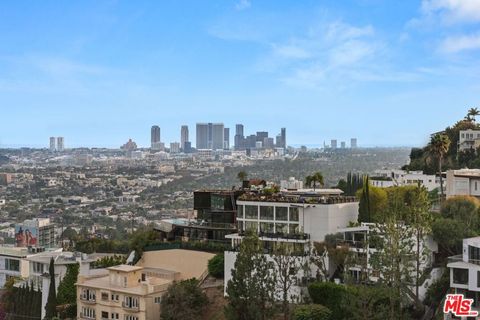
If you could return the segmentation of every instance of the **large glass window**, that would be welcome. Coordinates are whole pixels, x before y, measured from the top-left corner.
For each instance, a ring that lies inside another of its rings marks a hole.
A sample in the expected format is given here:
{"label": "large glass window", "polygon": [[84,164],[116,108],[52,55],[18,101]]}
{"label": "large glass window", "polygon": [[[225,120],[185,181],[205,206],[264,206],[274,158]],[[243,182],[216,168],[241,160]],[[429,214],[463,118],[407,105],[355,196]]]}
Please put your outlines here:
{"label": "large glass window", "polygon": [[218,195],[212,195],[211,198],[211,208],[213,209],[220,210],[224,210],[224,203],[225,201],[223,197]]}
{"label": "large glass window", "polygon": [[287,221],[288,219],[288,207],[277,207],[275,208],[276,220],[279,221]]}
{"label": "large glass window", "polygon": [[242,231],[244,230],[243,227],[244,226],[243,221],[237,221],[237,225],[238,231]]}
{"label": "large glass window", "polygon": [[289,208],[290,214],[290,221],[299,221],[299,208],[297,207],[291,207]]}
{"label": "large glass window", "polygon": [[260,206],[260,219],[263,220],[272,220],[274,219],[273,208],[272,206]]}
{"label": "large glass window", "polygon": [[248,219],[258,219],[258,208],[257,206],[245,205],[245,218]]}
{"label": "large glass window", "polygon": [[288,232],[288,224],[284,223],[276,223],[275,225],[276,229],[276,233],[278,233],[287,234]]}
{"label": "large glass window", "polygon": [[274,223],[262,222],[260,224],[260,232],[267,233],[273,233],[274,231]]}
{"label": "large glass window", "polygon": [[20,264],[19,260],[9,259],[5,259],[5,269],[11,271],[20,271]]}
{"label": "large glass window", "polygon": [[298,224],[290,224],[289,227],[289,233],[292,234],[296,234],[300,233],[300,229]]}
{"label": "large glass window", "polygon": [[245,224],[245,230],[250,230],[256,232],[258,232],[258,223],[256,222],[246,221]]}
{"label": "large glass window", "polygon": [[462,269],[454,268],[453,271],[453,283],[458,284],[468,284],[468,269]]}
{"label": "large glass window", "polygon": [[480,248],[475,247],[473,246],[469,246],[469,262],[471,263],[480,264]]}

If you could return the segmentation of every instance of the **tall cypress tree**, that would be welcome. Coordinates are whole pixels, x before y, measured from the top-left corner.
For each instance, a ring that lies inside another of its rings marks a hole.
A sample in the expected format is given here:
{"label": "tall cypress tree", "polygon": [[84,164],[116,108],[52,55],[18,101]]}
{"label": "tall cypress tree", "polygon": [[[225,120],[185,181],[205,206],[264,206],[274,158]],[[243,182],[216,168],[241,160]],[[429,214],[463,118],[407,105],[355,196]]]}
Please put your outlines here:
{"label": "tall cypress tree", "polygon": [[55,274],[54,269],[54,261],[53,256],[50,261],[49,272],[50,281],[48,297],[45,309],[46,312],[45,319],[51,319],[56,316],[57,299],[56,296]]}

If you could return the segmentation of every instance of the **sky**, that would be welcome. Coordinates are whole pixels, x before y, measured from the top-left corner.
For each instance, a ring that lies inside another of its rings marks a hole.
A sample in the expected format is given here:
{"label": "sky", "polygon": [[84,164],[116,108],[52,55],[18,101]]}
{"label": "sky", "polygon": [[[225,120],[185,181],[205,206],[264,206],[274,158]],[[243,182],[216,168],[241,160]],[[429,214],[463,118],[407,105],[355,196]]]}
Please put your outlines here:
{"label": "sky", "polygon": [[360,146],[420,146],[427,142],[430,133],[440,130],[464,117],[469,107],[480,107],[480,0],[377,0],[285,1],[281,0],[129,1],[22,1],[0,1],[0,147],[24,146],[47,147],[49,136],[65,136],[65,147],[118,147],[131,137],[140,146],[149,146],[151,125],[160,125],[162,142],[180,141],[180,125],[189,124],[191,142],[195,142],[195,122],[222,122],[231,129],[231,141],[235,123],[244,123],[246,134],[266,130],[274,137],[286,126],[288,145],[320,145],[334,138],[347,141],[356,136]]}

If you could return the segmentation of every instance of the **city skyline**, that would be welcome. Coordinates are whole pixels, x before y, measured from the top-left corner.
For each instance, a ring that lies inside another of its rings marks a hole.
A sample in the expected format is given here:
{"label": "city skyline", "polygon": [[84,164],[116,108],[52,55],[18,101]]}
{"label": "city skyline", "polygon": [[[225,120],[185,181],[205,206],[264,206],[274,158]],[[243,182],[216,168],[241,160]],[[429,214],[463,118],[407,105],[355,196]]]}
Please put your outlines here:
{"label": "city skyline", "polygon": [[178,126],[188,124],[192,129],[198,121],[223,122],[231,128],[237,123],[244,123],[251,131],[262,130],[273,132],[280,127],[289,127],[289,144],[320,145],[333,139],[344,140],[357,136],[363,146],[422,146],[431,134],[445,127],[452,118],[461,118],[467,109],[478,105],[479,77],[479,40],[480,6],[478,2],[429,0],[404,2],[367,0],[295,2],[233,0],[202,3],[163,1],[63,3],[49,1],[21,3],[5,2],[0,4],[0,28],[5,31],[0,46],[0,102],[3,122],[0,128],[0,146],[44,146],[49,136],[64,136],[69,146],[117,147],[130,137],[143,146],[149,146],[148,128],[155,123],[162,127],[164,141],[178,141]]}

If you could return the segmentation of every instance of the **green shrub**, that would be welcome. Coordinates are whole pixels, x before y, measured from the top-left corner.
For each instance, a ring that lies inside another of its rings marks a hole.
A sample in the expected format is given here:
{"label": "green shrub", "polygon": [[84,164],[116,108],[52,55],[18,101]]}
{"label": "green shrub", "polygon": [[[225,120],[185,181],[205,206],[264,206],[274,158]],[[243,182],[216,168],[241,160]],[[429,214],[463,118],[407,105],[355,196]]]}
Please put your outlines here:
{"label": "green shrub", "polygon": [[216,278],[224,278],[224,255],[223,253],[219,253],[212,258],[208,261],[208,271],[210,275]]}
{"label": "green shrub", "polygon": [[308,305],[300,305],[295,308],[292,319],[295,320],[327,320],[331,319],[332,312],[326,307],[322,305],[316,304],[310,304]]}
{"label": "green shrub", "polygon": [[308,287],[308,291],[311,299],[313,303],[322,305],[326,307],[332,311],[332,315],[331,319],[343,319],[345,314],[345,310],[342,306],[342,304],[345,300],[347,292],[344,286],[336,284],[332,282],[312,282]]}

